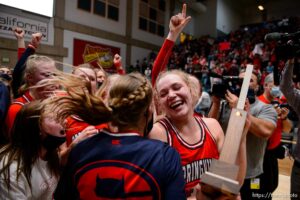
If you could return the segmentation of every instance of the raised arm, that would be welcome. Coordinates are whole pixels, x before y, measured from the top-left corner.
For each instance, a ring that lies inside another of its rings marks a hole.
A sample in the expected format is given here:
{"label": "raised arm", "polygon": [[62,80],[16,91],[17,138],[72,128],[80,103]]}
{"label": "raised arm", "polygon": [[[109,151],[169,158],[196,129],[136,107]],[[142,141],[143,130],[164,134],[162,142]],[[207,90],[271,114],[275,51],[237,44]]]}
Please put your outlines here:
{"label": "raised arm", "polygon": [[12,87],[13,95],[15,99],[21,95],[18,92],[18,90],[22,84],[23,80],[23,74],[25,70],[26,66],[25,64],[27,60],[27,59],[30,55],[34,54],[36,49],[39,45],[42,37],[42,34],[40,33],[34,33],[36,34],[32,34],[32,38],[31,42],[28,46],[24,53],[23,53],[21,57],[14,68],[12,76],[13,76]]}
{"label": "raised arm", "polygon": [[17,27],[13,29],[13,32],[17,40],[18,46],[18,59],[20,59],[25,50],[25,44],[24,37],[25,33],[23,29],[18,27]]}
{"label": "raised arm", "polygon": [[154,62],[153,68],[152,71],[152,84],[154,87],[157,78],[160,72],[164,70],[171,54],[173,46],[179,35],[182,31],[183,29],[188,23],[191,19],[191,17],[190,16],[186,17],[186,4],[183,4],[182,11],[182,12],[175,15],[171,17],[169,25],[169,31],[168,35],[161,48]]}
{"label": "raised arm", "polygon": [[117,72],[117,73],[121,75],[126,74],[126,73],[123,67],[122,66],[122,58],[119,54],[115,54],[114,57],[113,61],[115,68],[116,66]]}
{"label": "raised arm", "polygon": [[[300,109],[299,111],[300,103],[300,90],[296,89],[293,84],[292,78],[293,76],[294,60],[288,60],[282,74],[280,85],[280,89],[286,98],[289,105],[300,115]],[[300,69],[296,69],[299,70],[300,70]]]}

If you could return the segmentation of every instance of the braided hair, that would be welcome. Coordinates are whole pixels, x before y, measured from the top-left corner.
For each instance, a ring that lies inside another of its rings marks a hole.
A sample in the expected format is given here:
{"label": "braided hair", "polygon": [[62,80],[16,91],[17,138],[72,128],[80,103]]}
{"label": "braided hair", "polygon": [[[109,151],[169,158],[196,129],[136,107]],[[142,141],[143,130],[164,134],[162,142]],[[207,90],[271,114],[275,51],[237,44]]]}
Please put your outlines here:
{"label": "braided hair", "polygon": [[108,106],[101,97],[92,94],[88,91],[84,82],[79,83],[75,77],[67,76],[64,79],[60,78],[65,88],[67,95],[56,97],[51,101],[53,112],[57,113],[58,120],[62,120],[66,118],[70,115],[77,115],[86,122],[92,125],[97,125],[111,121],[116,126],[120,126],[137,125],[138,121],[147,110],[151,103],[152,99],[152,88],[150,83],[145,77],[138,73],[133,73],[119,76],[111,88],[109,93]]}
{"label": "braided hair", "polygon": [[121,76],[116,83],[115,82],[110,91],[110,97],[108,103],[109,107],[113,109],[112,118],[112,123],[117,126],[136,125],[140,118],[142,114],[146,112],[151,103],[152,99],[152,88],[150,83],[145,77],[138,73],[132,73],[127,75]]}

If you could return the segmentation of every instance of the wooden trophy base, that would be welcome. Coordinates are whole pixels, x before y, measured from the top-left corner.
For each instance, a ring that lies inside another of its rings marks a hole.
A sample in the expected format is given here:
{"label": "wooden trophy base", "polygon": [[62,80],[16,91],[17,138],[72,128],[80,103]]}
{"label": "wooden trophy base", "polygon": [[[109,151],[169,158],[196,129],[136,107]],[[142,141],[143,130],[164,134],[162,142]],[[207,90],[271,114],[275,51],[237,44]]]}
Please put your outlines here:
{"label": "wooden trophy base", "polygon": [[222,194],[224,194],[230,198],[235,196],[239,194],[240,188],[239,182],[237,181],[236,181],[238,170],[239,172],[239,168],[237,165],[229,164],[225,162],[218,160],[213,160],[210,169],[206,173],[202,175],[201,180],[201,189],[204,193],[213,198],[215,198],[221,195]]}

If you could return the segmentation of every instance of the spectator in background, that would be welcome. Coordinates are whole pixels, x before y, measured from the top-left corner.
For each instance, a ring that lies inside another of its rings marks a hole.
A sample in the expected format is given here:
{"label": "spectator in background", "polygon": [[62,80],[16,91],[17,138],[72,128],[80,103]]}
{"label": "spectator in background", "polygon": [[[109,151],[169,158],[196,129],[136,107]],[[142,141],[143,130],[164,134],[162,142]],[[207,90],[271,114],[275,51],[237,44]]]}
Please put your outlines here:
{"label": "spectator in background", "polygon": [[271,53],[269,45],[267,45],[265,44],[262,50],[263,50],[263,53],[261,57],[262,61],[262,68],[263,68],[265,69],[268,64],[268,63],[270,59]]}
{"label": "spectator in background", "polygon": [[193,64],[191,55],[188,55],[186,59],[185,70],[187,73],[192,74],[193,72]]}
{"label": "spectator in background", "polygon": [[133,67],[133,72],[139,71],[137,72],[139,72],[141,68],[141,66],[139,60],[136,60],[136,62],[134,66]]}
{"label": "spectator in background", "polygon": [[273,73],[274,66],[273,65],[271,61],[269,61],[266,67],[266,71],[268,74]]}
{"label": "spectator in background", "polygon": [[[99,68],[95,68],[97,79],[97,89],[101,88],[102,84],[106,81],[109,75],[103,68],[103,67],[99,65]],[[119,54],[115,54],[113,60],[113,64],[116,69],[117,74],[121,74],[121,75],[126,73],[123,67],[122,66],[122,58]]]}
{"label": "spectator in background", "polygon": [[151,70],[149,66],[148,66],[145,71],[144,73],[146,77],[150,80],[151,80]]}
{"label": "spectator in background", "polygon": [[103,83],[107,78],[107,74],[103,68],[98,68],[100,69],[96,70],[97,86],[98,90],[102,85]]}
{"label": "spectator in background", "polygon": [[0,75],[4,75],[4,74],[10,77],[11,79],[12,77],[12,70],[9,68],[5,66],[1,66],[0,69]]}
{"label": "spectator in background", "polygon": [[155,60],[156,56],[156,54],[152,49],[151,52],[149,54],[149,59],[150,61],[153,60],[151,61]]}
{"label": "spectator in background", "polygon": [[265,78],[264,83],[264,93],[257,98],[264,103],[273,105],[276,110],[278,115],[277,120],[277,124],[276,128],[268,140],[267,148],[265,153],[263,166],[264,172],[261,178],[263,183],[266,187],[266,192],[270,193],[270,194],[274,192],[278,185],[278,178],[279,174],[278,167],[278,158],[283,159],[285,156],[288,149],[281,145],[281,140],[282,132],[286,132],[288,133],[291,131],[292,125],[291,121],[287,118],[289,111],[287,107],[281,107],[282,103],[280,100],[281,93],[278,86],[275,86],[274,83],[273,72]]}
{"label": "spectator in background", "polygon": [[117,71],[117,73],[121,75],[126,73],[126,72],[122,65],[122,58],[119,54],[115,54],[114,56],[113,63]]}
{"label": "spectator in background", "polygon": [[140,73],[143,74],[144,74],[144,72],[148,65],[148,61],[146,57],[143,59],[143,61],[140,69]]}

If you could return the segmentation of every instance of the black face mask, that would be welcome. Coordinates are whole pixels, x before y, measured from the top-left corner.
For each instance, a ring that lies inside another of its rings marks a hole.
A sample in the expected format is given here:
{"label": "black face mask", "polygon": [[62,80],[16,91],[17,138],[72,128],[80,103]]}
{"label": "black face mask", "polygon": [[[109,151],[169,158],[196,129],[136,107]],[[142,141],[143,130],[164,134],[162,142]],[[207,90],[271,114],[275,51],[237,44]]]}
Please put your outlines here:
{"label": "black face mask", "polygon": [[103,82],[97,82],[97,87],[98,89],[102,86]]}
{"label": "black face mask", "polygon": [[47,134],[46,138],[42,141],[42,145],[48,150],[46,151],[52,151],[59,147],[62,144],[66,141],[66,137],[59,137]]}
{"label": "black face mask", "polygon": [[6,74],[4,74],[0,73],[0,78],[2,78],[6,80],[7,81],[11,81],[12,79],[12,77],[10,75]]}
{"label": "black face mask", "polygon": [[149,112],[147,111],[145,115],[147,119],[146,120],[146,125],[144,131],[144,137],[147,137],[151,130],[152,130],[153,126],[153,112],[152,115],[150,117],[150,121],[148,117],[149,113],[148,115]]}

